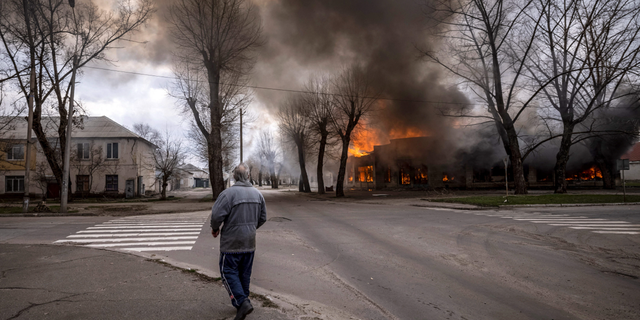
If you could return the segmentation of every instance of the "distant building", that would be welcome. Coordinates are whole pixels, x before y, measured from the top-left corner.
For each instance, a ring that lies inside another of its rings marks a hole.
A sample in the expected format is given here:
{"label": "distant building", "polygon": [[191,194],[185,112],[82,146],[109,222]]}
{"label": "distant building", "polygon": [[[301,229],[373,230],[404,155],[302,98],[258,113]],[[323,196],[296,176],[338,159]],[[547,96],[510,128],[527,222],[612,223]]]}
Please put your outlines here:
{"label": "distant building", "polygon": [[[197,167],[191,164],[186,164],[177,169],[177,173],[173,175],[173,178],[168,181],[167,191],[189,188],[208,188],[210,183],[209,180],[209,173],[203,169]],[[158,181],[156,182],[155,191],[157,192],[161,192],[161,186],[160,173],[156,172]]]}
{"label": "distant building", "polygon": [[[83,117],[82,129],[73,128],[70,150],[70,160],[71,191],[78,196],[85,196],[91,194],[100,194],[131,197],[143,194],[148,190],[152,190],[155,179],[152,155],[155,145],[107,117]],[[24,194],[25,152],[27,124],[23,118],[18,118],[14,127],[1,134],[0,143],[4,152],[0,152],[0,195]],[[55,198],[60,197],[60,188],[48,164],[41,147],[35,138],[35,133],[32,133],[32,151],[36,151],[30,163],[30,194]],[[57,137],[57,119],[49,118],[41,122],[51,137]],[[60,146],[58,139],[49,140],[58,154]]]}
{"label": "distant building", "polygon": [[629,159],[629,170],[625,171],[624,175],[626,180],[640,180],[640,141],[634,145],[632,147],[628,152],[620,157],[620,159]]}

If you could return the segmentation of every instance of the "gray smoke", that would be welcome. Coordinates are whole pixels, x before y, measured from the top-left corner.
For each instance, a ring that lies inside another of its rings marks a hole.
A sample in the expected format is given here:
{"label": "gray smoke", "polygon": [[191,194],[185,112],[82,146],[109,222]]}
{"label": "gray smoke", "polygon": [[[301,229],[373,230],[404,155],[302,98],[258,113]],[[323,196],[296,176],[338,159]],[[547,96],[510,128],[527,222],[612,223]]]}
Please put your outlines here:
{"label": "gray smoke", "polygon": [[[260,55],[254,74],[255,82],[273,87],[300,88],[311,73],[336,72],[354,62],[361,64],[368,73],[381,97],[395,100],[384,100],[385,106],[375,113],[370,122],[377,125],[380,132],[387,133],[394,129],[412,127],[431,134],[434,138],[443,139],[447,136],[450,126],[438,113],[438,108],[448,104],[429,102],[448,102],[467,103],[467,98],[454,87],[447,87],[442,84],[443,76],[429,67],[421,57],[416,47],[427,49],[435,45],[428,36],[434,32],[425,28],[428,15],[419,1],[407,0],[394,1],[374,0],[343,1],[339,0],[322,0],[306,1],[285,0],[267,2],[261,6],[267,42]],[[277,107],[286,96],[286,94],[257,90],[257,98],[269,106]]]}

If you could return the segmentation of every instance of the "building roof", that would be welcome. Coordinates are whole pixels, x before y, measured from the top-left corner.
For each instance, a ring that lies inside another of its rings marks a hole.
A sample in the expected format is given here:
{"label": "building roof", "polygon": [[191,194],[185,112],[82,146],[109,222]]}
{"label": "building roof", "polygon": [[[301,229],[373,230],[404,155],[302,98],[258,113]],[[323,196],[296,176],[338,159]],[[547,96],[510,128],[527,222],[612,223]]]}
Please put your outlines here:
{"label": "building roof", "polygon": [[[97,117],[82,117],[83,124],[81,128],[73,127],[72,138],[129,138],[140,139],[150,144],[153,144],[120,124],[105,116]],[[16,139],[21,140],[26,139],[27,134],[26,130],[27,124],[26,118],[18,117],[14,127],[2,133],[2,138],[9,139]],[[58,117],[43,117],[42,124],[46,129],[47,134],[51,137],[57,137]],[[35,138],[35,132],[32,132],[32,137]]]}
{"label": "building roof", "polygon": [[180,167],[180,169],[189,172],[194,172],[198,171],[202,172],[206,172],[206,171],[200,168],[195,166],[196,165],[188,164],[183,165],[185,166]]}
{"label": "building roof", "polygon": [[628,159],[631,161],[640,161],[640,142],[639,142],[635,144],[634,144],[628,152],[620,157],[620,159]]}

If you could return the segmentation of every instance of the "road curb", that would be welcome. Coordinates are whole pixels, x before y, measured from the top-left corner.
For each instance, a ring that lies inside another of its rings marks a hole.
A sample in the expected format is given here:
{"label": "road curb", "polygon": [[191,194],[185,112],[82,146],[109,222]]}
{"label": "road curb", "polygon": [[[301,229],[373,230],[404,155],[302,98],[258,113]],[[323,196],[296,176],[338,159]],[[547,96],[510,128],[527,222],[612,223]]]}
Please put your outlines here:
{"label": "road curb", "polygon": [[527,207],[580,207],[603,206],[611,206],[634,205],[640,205],[640,202],[630,202],[628,203],[599,203],[565,204],[534,204],[512,205],[500,205],[499,208],[506,208]]}

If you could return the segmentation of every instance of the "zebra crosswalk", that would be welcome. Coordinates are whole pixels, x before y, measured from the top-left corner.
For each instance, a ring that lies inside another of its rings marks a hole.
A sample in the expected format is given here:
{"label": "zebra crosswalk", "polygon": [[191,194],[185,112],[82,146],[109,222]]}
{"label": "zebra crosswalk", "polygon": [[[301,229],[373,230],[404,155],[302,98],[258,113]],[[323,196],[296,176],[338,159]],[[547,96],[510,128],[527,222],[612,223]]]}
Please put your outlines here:
{"label": "zebra crosswalk", "polygon": [[472,212],[476,215],[481,215],[511,219],[518,221],[540,224],[546,224],[551,226],[566,227],[571,229],[588,231],[601,234],[617,234],[636,235],[640,234],[640,224],[634,224],[628,221],[616,220],[611,220],[603,218],[592,218],[584,216],[572,216],[563,214],[553,215],[536,213],[514,214],[514,212],[507,212],[503,213],[499,212],[484,213],[480,212]]}
{"label": "zebra crosswalk", "polygon": [[64,239],[53,242],[59,244],[75,244],[88,247],[99,248],[110,248],[128,251],[168,251],[191,250],[201,232],[206,219],[202,218],[182,219],[164,219],[137,217],[131,218],[120,218],[92,226],[68,236]]}
{"label": "zebra crosswalk", "polygon": [[495,211],[489,210],[475,211],[444,208],[428,208],[428,210],[445,211],[450,211],[460,213],[501,218],[524,222],[540,224],[546,224],[551,226],[564,227],[576,230],[583,230],[601,234],[639,235],[640,235],[640,224],[635,224],[630,222],[617,219],[613,220],[602,218],[592,218],[584,216],[573,216],[565,214],[545,214],[534,212]]}

